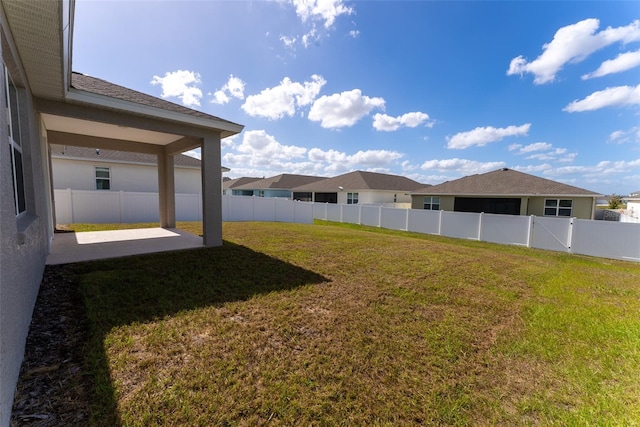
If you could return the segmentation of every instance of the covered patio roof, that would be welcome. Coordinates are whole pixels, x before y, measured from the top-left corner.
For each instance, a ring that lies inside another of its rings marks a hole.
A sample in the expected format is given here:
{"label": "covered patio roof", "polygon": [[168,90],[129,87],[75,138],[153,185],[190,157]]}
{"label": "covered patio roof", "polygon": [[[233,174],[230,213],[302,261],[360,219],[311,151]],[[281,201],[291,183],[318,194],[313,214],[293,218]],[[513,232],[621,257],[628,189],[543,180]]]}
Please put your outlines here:
{"label": "covered patio roof", "polygon": [[71,71],[71,61],[74,9],[75,0],[63,0],[59,2],[3,2],[14,42],[2,47],[12,51],[14,57],[21,59],[26,81],[15,82],[29,89],[33,97],[33,106],[40,117],[45,143],[153,154],[158,156],[158,174],[160,225],[166,228],[175,228],[175,203],[173,155],[201,147],[202,161],[204,243],[208,246],[221,245],[221,178],[220,139],[242,132],[244,126],[96,78]]}

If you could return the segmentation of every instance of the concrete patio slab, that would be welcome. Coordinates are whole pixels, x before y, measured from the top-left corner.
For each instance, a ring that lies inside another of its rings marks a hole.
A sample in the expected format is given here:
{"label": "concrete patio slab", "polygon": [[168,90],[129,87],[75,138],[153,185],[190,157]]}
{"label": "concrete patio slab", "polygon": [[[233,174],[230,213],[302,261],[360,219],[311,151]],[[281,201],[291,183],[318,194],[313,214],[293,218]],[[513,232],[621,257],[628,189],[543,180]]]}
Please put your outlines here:
{"label": "concrete patio slab", "polygon": [[150,253],[199,248],[203,247],[203,238],[177,229],[148,228],[143,229],[115,230],[111,231],[58,233],[54,234],[51,251],[47,258],[47,265],[63,264],[102,259]]}

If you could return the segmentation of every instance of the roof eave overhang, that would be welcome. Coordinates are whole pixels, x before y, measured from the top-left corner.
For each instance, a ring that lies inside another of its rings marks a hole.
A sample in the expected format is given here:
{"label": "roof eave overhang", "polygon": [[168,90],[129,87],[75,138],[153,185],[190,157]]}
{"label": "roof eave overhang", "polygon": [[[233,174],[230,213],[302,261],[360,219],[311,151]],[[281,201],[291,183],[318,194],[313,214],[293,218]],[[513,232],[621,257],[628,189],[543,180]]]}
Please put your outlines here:
{"label": "roof eave overhang", "polygon": [[496,198],[505,197],[587,197],[585,198],[601,197],[602,195],[594,193],[592,194],[558,194],[554,193],[542,194],[511,194],[471,193],[454,193],[446,192],[448,193],[430,192],[411,192],[411,196],[448,196],[471,197],[498,197]]}
{"label": "roof eave overhang", "polygon": [[66,97],[67,102],[93,106],[98,108],[114,110],[150,117],[157,119],[171,121],[216,131],[220,132],[220,137],[225,138],[240,133],[245,126],[226,121],[207,119],[140,104],[76,89],[70,87]]}

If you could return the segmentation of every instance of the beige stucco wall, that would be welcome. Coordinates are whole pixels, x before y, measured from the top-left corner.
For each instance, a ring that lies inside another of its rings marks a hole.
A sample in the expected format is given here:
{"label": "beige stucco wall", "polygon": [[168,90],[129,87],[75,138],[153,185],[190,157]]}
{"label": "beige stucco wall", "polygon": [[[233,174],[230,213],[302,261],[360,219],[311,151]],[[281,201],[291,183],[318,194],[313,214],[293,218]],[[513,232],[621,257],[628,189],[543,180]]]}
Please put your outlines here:
{"label": "beige stucco wall", "polygon": [[[39,119],[33,110],[31,96],[25,89],[21,89],[19,100],[21,104],[21,121],[24,173],[27,201],[27,212],[17,218],[15,212],[15,207],[11,161],[7,144],[9,137],[7,130],[7,117],[3,103],[0,119],[0,141],[2,145],[2,155],[0,155],[0,426],[9,426],[13,398],[24,353],[27,334],[39,288],[49,247],[52,220],[47,198],[50,190],[47,174],[46,148],[41,137]],[[10,56],[3,52],[4,62],[12,62]],[[5,99],[3,83],[0,88],[0,99]],[[25,80],[20,64],[16,64],[17,68]],[[4,70],[0,67],[0,76],[4,82]]]}
{"label": "beige stucco wall", "polygon": [[573,201],[572,205],[572,216],[581,219],[592,219],[593,213],[594,199],[591,197],[531,197],[529,199],[527,215],[544,216],[544,210],[545,200],[550,198],[559,199],[570,199]]}
{"label": "beige stucco wall", "polygon": [[[157,167],[152,165],[132,164],[113,162],[98,162],[86,160],[76,160],[57,158],[53,158],[52,163],[54,188],[58,189],[89,190],[95,190],[95,174],[94,167],[109,167],[111,178],[111,191],[148,192],[158,192],[158,174]],[[189,168],[175,166],[175,193],[201,194],[202,185],[200,168]]]}

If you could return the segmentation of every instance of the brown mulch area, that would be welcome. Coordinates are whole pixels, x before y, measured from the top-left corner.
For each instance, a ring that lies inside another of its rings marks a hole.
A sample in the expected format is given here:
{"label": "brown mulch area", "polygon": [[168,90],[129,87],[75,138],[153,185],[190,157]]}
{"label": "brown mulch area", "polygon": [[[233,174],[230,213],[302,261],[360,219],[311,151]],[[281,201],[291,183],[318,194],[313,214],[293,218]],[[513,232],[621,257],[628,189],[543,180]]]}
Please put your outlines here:
{"label": "brown mulch area", "polygon": [[65,266],[46,266],[27,339],[24,358],[21,369],[12,411],[11,426],[49,427],[54,426],[85,426],[89,424],[92,387],[91,377],[86,372],[82,353],[87,337],[87,327],[81,299],[74,284],[63,276]]}

